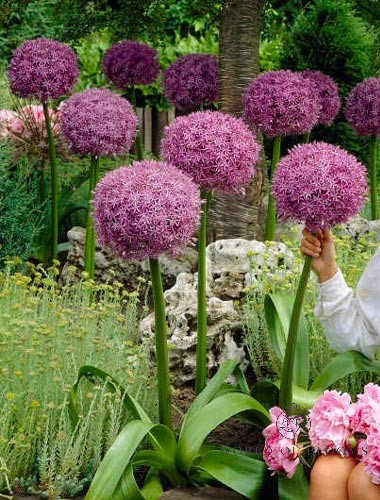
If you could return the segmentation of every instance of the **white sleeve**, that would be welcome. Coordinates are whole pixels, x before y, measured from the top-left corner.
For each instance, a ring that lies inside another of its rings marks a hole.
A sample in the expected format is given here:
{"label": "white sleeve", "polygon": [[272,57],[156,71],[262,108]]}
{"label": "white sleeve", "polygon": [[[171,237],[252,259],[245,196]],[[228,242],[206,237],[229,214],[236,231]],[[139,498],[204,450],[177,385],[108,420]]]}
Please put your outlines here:
{"label": "white sleeve", "polygon": [[340,270],[329,280],[322,284],[318,283],[319,295],[315,310],[315,314],[323,326],[327,339],[332,348],[339,352],[344,352],[351,349],[360,351],[368,357],[373,358],[375,352],[380,346],[380,248],[368,265],[358,284],[355,297],[352,289],[348,287]]}

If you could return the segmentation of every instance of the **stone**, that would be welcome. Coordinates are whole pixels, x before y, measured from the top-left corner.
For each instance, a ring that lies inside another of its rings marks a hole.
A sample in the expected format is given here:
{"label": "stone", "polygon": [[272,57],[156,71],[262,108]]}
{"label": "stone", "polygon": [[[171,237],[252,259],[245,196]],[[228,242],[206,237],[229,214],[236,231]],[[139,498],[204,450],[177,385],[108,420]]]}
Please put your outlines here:
{"label": "stone", "polygon": [[380,220],[368,220],[363,218],[359,216],[357,216],[350,219],[345,223],[335,228],[334,229],[334,233],[339,235],[346,236],[350,237],[354,242],[358,242],[360,238],[365,236],[371,234],[371,240],[375,243],[380,243]]}
{"label": "stone", "polygon": [[176,489],[167,491],[161,495],[160,500],[193,500],[195,497],[199,500],[239,500],[243,498],[242,496],[230,490],[220,488],[208,487],[204,487],[202,488],[198,488]]}

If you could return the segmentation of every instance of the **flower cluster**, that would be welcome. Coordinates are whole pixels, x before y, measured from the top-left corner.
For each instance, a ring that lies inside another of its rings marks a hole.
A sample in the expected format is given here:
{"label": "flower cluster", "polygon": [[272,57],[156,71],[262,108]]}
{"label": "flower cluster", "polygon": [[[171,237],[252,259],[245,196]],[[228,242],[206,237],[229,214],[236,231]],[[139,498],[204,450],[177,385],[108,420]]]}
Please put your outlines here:
{"label": "flower cluster", "polygon": [[284,220],[291,219],[305,223],[309,230],[314,231],[324,227],[330,227],[346,221],[350,217],[356,215],[363,204],[367,190],[366,177],[366,169],[355,157],[337,146],[321,142],[314,142],[309,144],[297,145],[291,149],[287,156],[281,159],[275,172],[272,185],[272,192],[276,200],[277,211],[279,218]]}
{"label": "flower cluster", "polygon": [[159,72],[159,64],[157,51],[145,44],[135,41],[129,40],[125,40],[110,47],[106,52],[103,59],[103,71],[108,81],[112,82],[115,87],[119,89],[124,89],[128,86],[139,84],[149,84],[155,81]]}
{"label": "flower cluster", "polygon": [[242,120],[220,112],[212,111],[193,112],[186,116],[176,118],[165,130],[161,145],[161,150],[164,160],[176,166],[188,174],[203,191],[243,192],[250,183],[254,174],[254,166],[258,159],[260,147],[249,129]]}
{"label": "flower cluster", "polygon": [[302,134],[309,133],[319,120],[321,105],[318,90],[314,82],[304,77],[299,73],[295,73],[289,70],[282,70],[278,71],[268,71],[256,77],[248,87],[243,97],[244,105],[244,116],[255,131],[260,131],[269,137],[273,137],[294,134]]}
{"label": "flower cluster", "polygon": [[371,77],[363,81],[353,88],[348,97],[346,102],[345,113],[346,118],[355,133],[362,136],[375,135],[380,135],[380,78]]}
{"label": "flower cluster", "polygon": [[72,96],[60,106],[60,110],[62,131],[72,152],[78,154],[89,154],[97,156],[114,156],[124,154],[130,149],[136,134],[137,118],[132,106],[126,99],[106,89],[88,89]]}
{"label": "flower cluster", "polygon": [[94,224],[100,243],[114,251],[125,259],[139,260],[147,257],[156,258],[163,252],[175,253],[192,241],[192,237],[198,226],[200,215],[200,199],[198,189],[188,176],[167,163],[149,160],[134,162],[129,167],[121,167],[107,174],[98,184],[94,192],[93,211]]}
{"label": "flower cluster", "polygon": [[162,81],[163,88],[169,103],[176,107],[180,111],[186,111],[193,110],[202,105],[206,105],[217,101],[218,97],[218,63],[216,57],[208,54],[191,54],[180,57],[164,71]]}
{"label": "flower cluster", "polygon": [[331,77],[319,71],[306,70],[306,71],[301,72],[302,76],[314,82],[318,90],[321,105],[321,109],[318,120],[318,124],[331,125],[338,113],[340,108],[339,90],[337,85]]}
{"label": "flower cluster", "polygon": [[50,99],[57,99],[63,95],[69,93],[72,89],[78,77],[79,73],[78,65],[76,56],[72,49],[64,44],[51,39],[41,38],[26,41],[19,47],[14,52],[8,68],[8,76],[11,90],[17,96],[29,98],[34,98],[42,102],[46,102]]}

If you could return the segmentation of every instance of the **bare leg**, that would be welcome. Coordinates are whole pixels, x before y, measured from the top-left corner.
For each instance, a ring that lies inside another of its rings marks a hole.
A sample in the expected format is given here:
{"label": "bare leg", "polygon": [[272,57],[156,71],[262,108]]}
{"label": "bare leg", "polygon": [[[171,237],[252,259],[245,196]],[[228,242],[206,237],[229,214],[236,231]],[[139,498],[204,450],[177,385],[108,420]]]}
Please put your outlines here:
{"label": "bare leg", "polygon": [[348,483],[348,490],[349,494],[348,496],[349,500],[380,500],[380,485],[376,485],[371,482],[369,475],[365,472],[363,464],[360,463],[356,465],[351,474]]}
{"label": "bare leg", "polygon": [[356,464],[355,460],[351,457],[343,458],[336,454],[332,455],[321,455],[316,461],[311,471],[310,487],[309,492],[309,500],[348,500],[348,484],[349,478]]}

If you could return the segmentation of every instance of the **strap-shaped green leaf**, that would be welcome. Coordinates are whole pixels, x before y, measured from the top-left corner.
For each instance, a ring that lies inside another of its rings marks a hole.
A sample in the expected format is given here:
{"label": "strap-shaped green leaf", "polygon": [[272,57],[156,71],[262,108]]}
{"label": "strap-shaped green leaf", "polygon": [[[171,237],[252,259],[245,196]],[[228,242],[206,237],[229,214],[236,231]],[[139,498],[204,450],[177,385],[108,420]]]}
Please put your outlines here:
{"label": "strap-shaped green leaf", "polygon": [[157,470],[163,474],[169,480],[171,484],[176,485],[183,485],[187,482],[185,478],[179,474],[175,466],[174,460],[166,455],[162,453],[152,450],[142,450],[137,452],[133,458],[133,467],[144,466],[148,466],[153,468]]}
{"label": "strap-shaped green leaf", "polygon": [[308,499],[308,482],[306,478],[304,472],[302,464],[298,465],[295,475],[290,479],[283,475],[278,475],[278,488],[279,500],[304,500]]}

